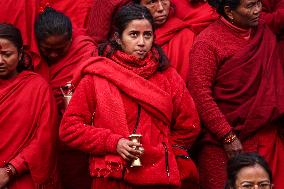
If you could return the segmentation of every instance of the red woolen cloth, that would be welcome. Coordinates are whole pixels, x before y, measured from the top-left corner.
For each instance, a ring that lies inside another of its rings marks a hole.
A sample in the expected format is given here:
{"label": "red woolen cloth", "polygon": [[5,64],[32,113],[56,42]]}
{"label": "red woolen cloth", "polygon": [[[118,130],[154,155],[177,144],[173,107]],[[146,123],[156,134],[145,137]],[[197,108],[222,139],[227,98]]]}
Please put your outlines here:
{"label": "red woolen cloth", "polygon": [[[166,72],[157,72],[148,80],[123,67],[109,59],[101,57],[88,59],[77,79],[83,78],[77,88],[63,118],[60,129],[60,138],[69,145],[87,152],[93,154],[90,163],[90,172],[93,177],[101,176],[113,178],[121,179],[121,171],[122,167],[125,163],[117,153],[116,146],[119,139],[123,137],[127,138],[134,127],[134,121],[131,122],[131,117],[136,119],[137,115],[137,102],[142,106],[140,122],[137,132],[143,135],[142,141],[145,151],[142,162],[144,166],[140,169],[126,169],[124,180],[131,183],[140,185],[159,184],[180,185],[180,176],[174,154],[186,153],[185,151],[171,148],[171,144],[178,144],[184,146],[188,146],[192,144],[199,131],[198,117],[194,109],[194,105],[187,90],[182,80],[173,69],[169,68]],[[170,177],[167,176],[165,168],[164,149],[161,143],[163,140],[168,147],[169,151]],[[186,161],[183,165],[191,178],[196,174],[194,166],[191,161]],[[91,126],[91,117],[95,111],[94,126]],[[171,122],[171,132],[169,127]]]}
{"label": "red woolen cloth", "polygon": [[56,170],[56,160],[55,145],[58,132],[57,131],[56,123],[57,119],[56,114],[57,113],[54,99],[47,83],[38,75],[28,71],[24,71],[11,80],[0,80],[0,128],[0,135],[2,136],[0,146],[1,151],[0,158],[0,167],[4,166],[3,162],[11,163],[16,169],[19,175],[9,184],[9,188],[19,188],[28,189],[31,184],[35,186],[46,188],[56,188],[55,184],[57,183],[55,172]]}
{"label": "red woolen cloth", "polygon": [[87,25],[87,33],[98,43],[108,39],[110,34],[111,28],[112,18],[114,15],[117,9],[127,3],[131,1],[129,0],[107,0],[109,1],[101,0],[93,0],[93,2],[89,18]]}
{"label": "red woolen cloth", "polygon": [[158,28],[155,32],[156,37],[155,39],[155,43],[162,47],[165,53],[169,59],[171,64],[177,71],[186,83],[187,85],[188,79],[188,75],[190,63],[189,61],[190,51],[193,41],[194,37],[194,33],[190,30],[188,25],[179,19],[175,17],[171,16],[164,25]]}
{"label": "red woolen cloth", "polygon": [[[267,26],[260,23],[253,37],[249,40],[245,40],[241,33],[236,31],[224,21],[218,20],[201,33],[194,44],[192,52],[192,66],[190,70],[190,88],[205,126],[205,134],[203,138],[204,147],[201,151],[199,159],[201,184],[203,188],[210,189],[223,187],[225,180],[225,172],[224,167],[227,160],[225,153],[218,139],[220,139],[232,129],[237,133],[242,142],[245,151],[256,151],[263,155],[269,163],[273,171],[275,187],[280,189],[282,185],[280,182],[284,168],[284,164],[278,161],[279,157],[284,155],[283,141],[278,137],[277,130],[282,125],[276,120],[283,119],[284,105],[283,101],[284,91],[283,86],[284,77],[283,68],[277,50],[275,37],[268,28]],[[214,154],[214,156],[206,156],[206,154]]]}

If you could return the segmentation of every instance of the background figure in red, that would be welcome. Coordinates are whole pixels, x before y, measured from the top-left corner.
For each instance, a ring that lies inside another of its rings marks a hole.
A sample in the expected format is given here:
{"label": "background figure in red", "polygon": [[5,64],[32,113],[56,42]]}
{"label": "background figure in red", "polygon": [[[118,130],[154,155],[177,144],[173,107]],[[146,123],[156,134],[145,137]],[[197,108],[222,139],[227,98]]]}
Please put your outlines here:
{"label": "background figure in red", "polygon": [[40,61],[41,61],[36,41],[35,37],[34,26],[36,16],[40,7],[40,0],[6,0],[4,1],[0,1],[1,12],[0,13],[0,22],[3,23],[7,23],[15,25],[21,31],[22,35],[24,48],[27,52],[32,58],[32,63],[35,70],[40,70],[41,68]]}
{"label": "background figure in red", "polygon": [[20,31],[12,25],[4,24],[0,24],[0,116],[0,133],[1,137],[0,150],[0,188],[19,189],[34,189],[38,188],[49,189],[60,189],[57,165],[56,143],[58,134],[57,122],[57,114],[55,101],[47,82],[37,74],[27,70],[30,64],[23,49],[23,43]]}
{"label": "background figure in red", "polygon": [[[58,125],[60,122],[63,114],[67,105],[61,89],[65,89],[65,85],[72,80],[74,70],[80,66],[81,62],[96,54],[96,46],[91,38],[77,31],[79,30],[72,31],[72,25],[70,19],[62,13],[55,10],[49,7],[47,7],[38,17],[35,24],[35,28],[38,45],[42,58],[42,64],[46,64],[48,66],[43,73],[48,80],[52,88],[57,103],[59,114]],[[90,178],[88,174],[88,159],[87,155],[79,151],[66,147],[68,146],[60,145],[60,168],[63,186],[68,189],[77,188],[88,189],[90,186]],[[71,94],[73,89],[67,89]]]}
{"label": "background figure in red", "polygon": [[271,167],[276,189],[283,189],[283,182],[284,164],[281,160],[284,154],[283,137],[280,131],[283,127],[284,103],[283,99],[284,91],[283,85],[284,77],[283,64],[279,56],[276,37],[260,17],[262,5],[259,0],[246,0],[222,1],[209,1],[221,16],[218,20],[201,32],[192,46],[189,86],[190,91],[196,103],[204,126],[198,161],[202,189],[210,189],[223,188],[226,178],[226,164],[228,157],[232,157],[242,152],[257,152],[265,158]]}
{"label": "background figure in red", "polygon": [[284,63],[284,1],[282,0],[265,0],[261,2],[263,2],[263,6],[262,17],[272,30],[277,36],[279,44],[279,52],[282,58],[282,62]]}

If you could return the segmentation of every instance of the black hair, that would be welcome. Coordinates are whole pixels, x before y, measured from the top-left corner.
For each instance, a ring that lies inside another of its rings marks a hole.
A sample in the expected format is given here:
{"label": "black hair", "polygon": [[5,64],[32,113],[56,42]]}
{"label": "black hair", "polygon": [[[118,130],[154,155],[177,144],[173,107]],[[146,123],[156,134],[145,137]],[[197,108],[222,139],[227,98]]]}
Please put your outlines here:
{"label": "black hair", "polygon": [[38,15],[38,16],[35,23],[35,34],[38,42],[42,41],[43,40],[50,36],[55,35],[66,35],[66,33],[69,41],[72,37],[72,24],[70,18],[62,13],[50,7],[46,7],[44,11]]}
{"label": "black hair", "polygon": [[[136,20],[140,20],[145,19],[149,21],[152,26],[153,30],[153,32],[155,31],[154,24],[154,20],[151,14],[147,8],[143,6],[136,4],[129,4],[120,8],[116,14],[114,18],[114,32],[118,34],[120,38],[121,37],[123,32],[131,21]],[[104,56],[109,57],[117,50],[122,50],[120,45],[113,39],[109,40],[109,41],[99,44],[98,48],[99,54],[100,56]],[[169,64],[168,58],[167,57],[163,51],[158,45],[155,44],[151,47],[156,49],[159,55],[159,65],[158,69],[159,71],[163,70],[167,68]],[[109,45],[112,48],[105,53],[106,50]]]}
{"label": "black hair", "polygon": [[269,175],[269,179],[271,183],[272,181],[272,173],[270,168],[268,164],[264,159],[263,157],[256,153],[241,153],[228,161],[227,166],[227,182],[225,188],[226,189],[235,188],[236,177],[239,172],[242,168],[249,167],[251,167],[257,165],[261,166],[267,173]]}
{"label": "black hair", "polygon": [[31,59],[25,52],[23,48],[23,42],[20,30],[11,24],[1,23],[0,24],[0,38],[4,38],[13,43],[13,44],[17,49],[19,57],[21,53],[21,56],[16,69],[19,73],[23,71],[23,70],[27,70],[31,69]]}
{"label": "black hair", "polygon": [[227,16],[224,10],[224,7],[227,6],[232,10],[236,10],[236,8],[240,5],[241,1],[242,0],[208,0],[208,4],[212,6],[212,7],[216,9],[217,13],[226,18],[227,18]]}

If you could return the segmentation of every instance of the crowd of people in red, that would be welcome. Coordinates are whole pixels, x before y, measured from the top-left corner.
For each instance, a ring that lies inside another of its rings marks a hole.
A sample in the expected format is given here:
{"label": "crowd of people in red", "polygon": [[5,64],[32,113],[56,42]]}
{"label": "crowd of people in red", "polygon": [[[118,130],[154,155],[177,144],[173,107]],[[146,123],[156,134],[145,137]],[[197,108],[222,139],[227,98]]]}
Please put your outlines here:
{"label": "crowd of people in red", "polygon": [[0,2],[0,148],[0,189],[101,189],[149,189],[153,188],[194,189],[251,189],[257,187],[263,189],[283,189],[284,165],[284,100],[284,0],[278,0],[130,0],[8,0]]}

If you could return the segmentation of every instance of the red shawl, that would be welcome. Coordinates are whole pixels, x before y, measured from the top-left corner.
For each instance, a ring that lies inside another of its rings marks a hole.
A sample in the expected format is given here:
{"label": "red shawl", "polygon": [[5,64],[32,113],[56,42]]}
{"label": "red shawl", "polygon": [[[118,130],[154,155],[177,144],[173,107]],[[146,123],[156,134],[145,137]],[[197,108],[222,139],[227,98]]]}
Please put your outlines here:
{"label": "red shawl", "polygon": [[51,65],[49,68],[49,82],[53,90],[53,92],[60,110],[63,114],[65,107],[63,101],[63,97],[61,92],[60,87],[64,86],[67,82],[72,80],[73,72],[78,65],[82,62],[86,60],[90,57],[97,54],[97,50],[93,40],[90,37],[82,35],[78,35],[74,31],[72,44],[67,54],[60,61],[56,63]]}
{"label": "red shawl", "polygon": [[[0,167],[2,167],[4,162],[9,162],[14,165],[18,172],[20,174],[25,171],[29,170],[34,182],[37,184],[43,184],[50,181],[54,182],[53,177],[55,173],[55,146],[57,135],[56,120],[56,110],[54,100],[50,90],[46,82],[38,75],[32,72],[24,71],[10,81],[5,80],[0,80],[0,134],[2,136],[0,146],[1,151],[0,156]],[[17,183],[17,178],[13,181]]]}
{"label": "red shawl", "polygon": [[240,133],[240,138],[243,139],[250,136],[262,128],[269,126],[278,119],[283,118],[284,108],[284,100],[283,102],[284,92],[283,84],[284,79],[283,64],[281,64],[277,49],[275,37],[264,24],[259,24],[257,31],[251,42],[223,64],[219,69],[213,92],[214,97],[219,107],[226,117],[229,122],[237,133]]}
{"label": "red shawl", "polygon": [[[95,76],[95,85],[98,91],[105,91],[96,93],[97,103],[97,109],[103,112],[116,106],[116,110],[107,114],[102,113],[98,119],[111,121],[105,117],[112,117],[112,124],[108,123],[105,124],[101,123],[97,125],[108,125],[112,128],[116,128],[117,124],[117,130],[121,130],[120,134],[126,137],[130,136],[128,132],[125,133],[128,129],[124,110],[118,110],[124,106],[120,96],[120,91],[122,91],[134,99],[136,99],[143,108],[151,112],[166,124],[170,123],[172,111],[172,106],[169,94],[162,90],[154,84],[150,82],[142,77],[145,73],[138,74],[134,72],[136,70],[130,70],[107,58],[101,57],[94,57],[96,58],[91,58],[82,65],[79,72],[74,76],[74,84],[76,85],[84,75],[90,74]],[[154,63],[155,59],[150,57],[153,53],[148,53],[148,57],[145,59],[152,68],[156,67]],[[120,62],[126,61],[126,58],[122,58],[124,53],[117,51],[120,55],[114,57],[119,57],[121,58]],[[144,77],[149,77],[148,74],[152,74],[155,72],[146,71],[149,73]],[[146,70],[150,70],[147,65]],[[126,62],[121,64],[130,64]],[[124,128],[120,127],[124,124]],[[138,73],[142,71],[137,70]],[[131,62],[131,59],[127,60]],[[96,114],[100,114],[98,111]],[[146,61],[144,60],[140,62]]]}
{"label": "red shawl", "polygon": [[164,51],[169,59],[171,64],[177,71],[186,83],[188,82],[188,75],[190,63],[189,62],[189,54],[193,41],[194,37],[194,33],[189,29],[188,25],[179,19],[171,16],[164,25],[159,28],[155,31],[156,37],[155,42],[162,47]]}
{"label": "red shawl", "polygon": [[217,13],[213,10],[208,3],[199,3],[195,5],[193,5],[188,1],[190,0],[171,0],[171,1],[175,6],[175,15],[180,19],[187,23],[196,34],[198,34],[199,33],[211,23],[213,22],[219,17]]}
{"label": "red shawl", "polygon": [[[283,65],[279,56],[277,46],[275,35],[270,31],[267,25],[259,24],[256,34],[247,46],[243,48],[221,66],[216,77],[216,81],[213,90],[214,97],[218,105],[235,132],[239,134],[239,138],[243,141],[244,150],[257,150],[268,161],[273,173],[275,189],[279,189],[283,188],[283,171],[284,165],[282,159],[284,153],[283,140],[278,135],[277,130],[283,126],[284,104],[283,98],[284,96],[284,76]],[[255,149],[254,137],[258,137],[257,149]]]}

